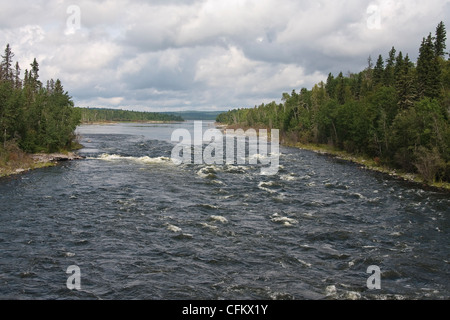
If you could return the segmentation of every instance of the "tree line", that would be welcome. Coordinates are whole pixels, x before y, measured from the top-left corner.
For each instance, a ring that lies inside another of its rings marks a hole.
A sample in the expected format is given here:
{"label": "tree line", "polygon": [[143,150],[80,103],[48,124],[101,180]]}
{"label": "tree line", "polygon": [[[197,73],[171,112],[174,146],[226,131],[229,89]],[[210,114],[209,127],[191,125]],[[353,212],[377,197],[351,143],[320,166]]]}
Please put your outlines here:
{"label": "tree line", "polygon": [[373,158],[377,163],[409,172],[419,173],[426,182],[437,180],[450,182],[450,59],[446,50],[446,27],[442,21],[437,27],[434,36],[431,32],[421,43],[417,62],[413,63],[408,56],[392,47],[386,58],[380,54],[375,62],[369,56],[367,68],[358,73],[349,73],[345,75],[341,72],[336,76],[330,73],[326,81],[318,83],[310,90],[303,88],[300,92],[282,93],[282,103],[273,102],[248,109],[244,108],[232,110],[217,117],[217,122],[248,127],[261,126],[280,129],[283,141],[287,143],[324,144],[355,154],[360,154]]}
{"label": "tree line", "polygon": [[128,122],[144,122],[148,121],[169,122],[175,122],[184,121],[182,117],[174,114],[170,114],[149,112],[142,112],[117,109],[91,108],[79,108],[79,112],[81,113],[81,117],[82,123],[105,122],[125,121]]}
{"label": "tree line", "polygon": [[75,109],[72,99],[64,89],[60,80],[48,80],[45,85],[39,80],[39,65],[35,58],[30,66],[30,70],[26,69],[22,78],[19,62],[13,62],[14,55],[9,44],[5,48],[0,67],[0,151],[10,149],[19,148],[23,151],[31,153],[40,152],[55,152],[63,149],[70,150],[75,137],[74,130],[80,122],[81,116],[79,111]]}

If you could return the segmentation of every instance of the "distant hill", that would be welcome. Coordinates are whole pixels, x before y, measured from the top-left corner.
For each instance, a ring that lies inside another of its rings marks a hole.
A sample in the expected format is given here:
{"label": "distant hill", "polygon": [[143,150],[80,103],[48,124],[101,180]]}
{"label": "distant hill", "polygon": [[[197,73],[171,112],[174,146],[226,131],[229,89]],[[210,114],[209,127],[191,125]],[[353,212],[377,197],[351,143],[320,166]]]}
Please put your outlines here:
{"label": "distant hill", "polygon": [[185,120],[216,120],[217,116],[223,113],[225,111],[183,111],[179,112],[162,112],[160,113],[164,114],[181,117]]}

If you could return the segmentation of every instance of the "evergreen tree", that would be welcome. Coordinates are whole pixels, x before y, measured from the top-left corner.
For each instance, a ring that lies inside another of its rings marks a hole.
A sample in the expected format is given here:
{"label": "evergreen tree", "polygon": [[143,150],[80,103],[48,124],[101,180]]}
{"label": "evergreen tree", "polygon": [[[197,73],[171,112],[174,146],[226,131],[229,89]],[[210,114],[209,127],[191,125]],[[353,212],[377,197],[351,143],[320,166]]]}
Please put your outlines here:
{"label": "evergreen tree", "polygon": [[11,83],[14,79],[13,74],[13,68],[12,68],[14,55],[12,52],[9,44],[7,44],[4,55],[2,55],[2,59],[3,59],[1,64],[2,68],[2,80],[11,81]]}
{"label": "evergreen tree", "polygon": [[29,77],[31,85],[34,91],[36,92],[42,87],[42,83],[39,80],[39,65],[36,59],[35,57],[31,66],[32,67],[29,73]]}
{"label": "evergreen tree", "polygon": [[393,46],[391,50],[389,53],[389,57],[386,62],[386,64],[384,76],[384,84],[387,86],[394,86],[395,84],[395,70],[396,54],[396,50]]}
{"label": "evergreen tree", "polygon": [[440,57],[444,58],[445,54],[446,44],[447,37],[446,36],[446,30],[445,26],[443,22],[440,22],[436,29],[435,39],[434,48],[436,57]]}
{"label": "evergreen tree", "polygon": [[397,81],[399,76],[401,73],[403,69],[404,60],[403,58],[403,54],[401,50],[396,58],[394,70],[394,75],[395,81]]}
{"label": "evergreen tree", "polygon": [[408,109],[412,107],[417,99],[416,87],[414,79],[410,60],[407,54],[404,60],[400,61],[401,56],[400,54],[397,60],[397,64],[396,69],[398,68],[396,76],[396,91],[398,99],[398,106],[400,110]]}
{"label": "evergreen tree", "polygon": [[22,82],[20,78],[20,72],[21,70],[18,62],[16,62],[14,76],[14,87],[17,89],[21,89],[22,87]]}
{"label": "evergreen tree", "polygon": [[356,100],[360,100],[362,95],[363,89],[363,77],[362,73],[359,73],[356,77],[355,82],[354,80],[353,91],[352,89],[355,98]]}
{"label": "evergreen tree", "polygon": [[29,152],[41,151],[46,152],[57,151],[62,148],[69,148],[74,138],[74,131],[80,120],[80,112],[75,109],[70,96],[64,90],[61,83],[58,79],[56,83],[52,80],[48,82],[51,91],[43,89],[39,77],[39,65],[35,58],[31,66],[31,71],[25,70],[23,82],[20,77],[20,67],[17,61],[13,67],[12,60],[13,54],[9,45],[7,45],[0,66],[0,137],[1,145],[6,146],[9,141],[12,146],[18,146],[23,150]]}
{"label": "evergreen tree", "polygon": [[439,97],[440,93],[440,65],[435,53],[435,47],[433,43],[433,39],[430,32],[428,37],[423,39],[419,52],[420,52],[417,64],[417,74],[419,87],[419,91],[420,97],[424,97],[435,98]]}
{"label": "evergreen tree", "polygon": [[378,59],[376,63],[375,67],[373,71],[373,81],[375,86],[376,86],[383,83],[384,67],[384,61],[382,55],[379,55]]}
{"label": "evergreen tree", "polygon": [[329,144],[353,153],[362,153],[370,157],[378,157],[384,163],[409,172],[419,173],[426,182],[438,179],[450,182],[450,62],[442,59],[442,52],[445,48],[445,29],[442,22],[437,29],[435,38],[430,35],[424,39],[420,47],[418,62],[414,64],[408,56],[399,51],[398,56],[393,46],[385,62],[380,55],[374,68],[370,56],[367,68],[358,74],[349,74],[345,76],[341,73],[335,78],[329,73],[324,90],[318,84],[310,91],[302,89],[300,94],[283,95],[284,105],[278,106],[274,103],[257,107],[251,110],[239,109],[219,116],[218,120],[234,124],[258,123],[267,127],[277,126],[281,131],[282,139],[293,142]]}
{"label": "evergreen tree", "polygon": [[342,72],[340,72],[336,80],[337,80],[336,91],[336,97],[338,101],[341,105],[345,104],[346,98],[346,89],[345,80]]}
{"label": "evergreen tree", "polygon": [[335,96],[335,80],[333,75],[331,74],[333,73],[329,73],[326,83],[325,87],[327,93],[330,98],[334,98]]}

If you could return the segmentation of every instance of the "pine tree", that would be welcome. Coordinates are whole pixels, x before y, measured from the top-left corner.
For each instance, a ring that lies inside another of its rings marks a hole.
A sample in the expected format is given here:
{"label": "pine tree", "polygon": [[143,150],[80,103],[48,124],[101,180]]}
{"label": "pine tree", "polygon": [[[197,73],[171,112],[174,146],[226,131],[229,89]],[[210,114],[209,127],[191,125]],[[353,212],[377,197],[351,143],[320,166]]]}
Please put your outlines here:
{"label": "pine tree", "polygon": [[11,83],[14,79],[12,66],[13,62],[14,53],[12,53],[11,49],[9,44],[8,43],[5,49],[5,53],[2,57],[2,59],[3,59],[1,64],[2,68],[2,80],[11,81]]}
{"label": "pine tree", "polygon": [[396,58],[396,60],[394,70],[394,75],[396,82],[400,74],[403,67],[404,60],[403,59],[403,54],[401,50]]}
{"label": "pine tree", "polygon": [[334,98],[335,96],[335,80],[333,75],[331,74],[333,73],[329,73],[326,83],[325,87],[327,93],[330,98]]}
{"label": "pine tree", "polygon": [[356,78],[356,80],[354,84],[353,89],[354,96],[356,100],[360,100],[362,95],[363,87],[363,80],[362,73],[359,73]]}
{"label": "pine tree", "polygon": [[22,82],[20,78],[20,72],[21,70],[18,62],[16,62],[14,76],[14,87],[17,89],[21,89],[22,87]]}
{"label": "pine tree", "polygon": [[434,48],[436,57],[440,57],[444,58],[445,54],[446,44],[447,37],[446,36],[446,30],[445,26],[443,22],[440,22],[436,29],[435,39]]}
{"label": "pine tree", "polygon": [[374,85],[377,86],[377,85],[382,83],[383,82],[384,66],[384,60],[382,56],[383,55],[379,55],[378,59],[375,66],[373,73],[373,77]]}
{"label": "pine tree", "polygon": [[35,57],[31,66],[32,68],[29,73],[29,77],[32,84],[33,89],[36,93],[42,86],[42,84],[39,80],[39,65],[36,59]]}
{"label": "pine tree", "polygon": [[395,77],[394,72],[396,56],[396,50],[393,46],[391,50],[389,53],[389,57],[386,62],[386,64],[384,76],[384,82],[386,86],[394,86],[395,82]]}
{"label": "pine tree", "polygon": [[345,84],[345,80],[342,72],[340,72],[336,80],[337,80],[336,93],[336,97],[338,101],[341,105],[345,104],[346,98]]}
{"label": "pine tree", "polygon": [[396,89],[398,100],[398,106],[400,110],[404,110],[413,107],[415,102],[417,99],[416,88],[412,70],[411,66],[411,62],[408,55],[406,55],[405,59],[400,62],[402,56],[400,52],[397,62],[396,70],[397,68],[396,81]]}
{"label": "pine tree", "polygon": [[420,49],[419,53],[420,52],[417,64],[417,74],[418,78],[419,90],[420,97],[438,98],[440,94],[440,67],[438,59],[435,53],[435,47],[431,33],[430,33],[428,37],[423,39]]}

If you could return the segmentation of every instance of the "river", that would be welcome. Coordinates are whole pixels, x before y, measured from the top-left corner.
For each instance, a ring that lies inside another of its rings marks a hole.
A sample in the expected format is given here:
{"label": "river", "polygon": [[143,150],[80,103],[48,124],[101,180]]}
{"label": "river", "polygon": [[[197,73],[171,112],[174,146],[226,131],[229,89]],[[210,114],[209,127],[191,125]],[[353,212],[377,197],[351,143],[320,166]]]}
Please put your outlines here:
{"label": "river", "polygon": [[[77,131],[85,148],[78,152],[87,159],[65,163],[16,176],[0,179],[0,299],[213,299],[248,299],[257,300],[286,299],[305,300],[330,299],[450,299],[450,256],[449,252],[450,198],[448,192],[432,190],[382,174],[362,169],[358,165],[300,149],[280,147],[278,175],[263,175],[258,165],[238,165],[174,164],[170,159],[175,143],[171,141],[172,131],[182,128],[192,129],[193,122],[172,124],[121,124],[80,126]],[[68,290],[68,266],[78,266],[81,290]],[[375,280],[381,289],[369,289],[367,281],[372,274],[367,272],[370,266],[377,266],[381,272]],[[203,122],[206,128],[214,127],[212,122]]]}

